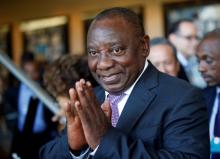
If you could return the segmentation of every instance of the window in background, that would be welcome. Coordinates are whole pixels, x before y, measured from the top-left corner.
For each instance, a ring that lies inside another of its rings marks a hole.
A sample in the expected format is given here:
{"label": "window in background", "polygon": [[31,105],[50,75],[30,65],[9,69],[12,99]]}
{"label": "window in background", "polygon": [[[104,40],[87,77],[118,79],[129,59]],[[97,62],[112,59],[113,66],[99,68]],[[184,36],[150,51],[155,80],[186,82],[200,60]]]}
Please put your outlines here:
{"label": "window in background", "polygon": [[37,57],[41,60],[45,60],[49,62],[53,61],[62,55],[68,52],[68,18],[65,16],[58,16],[60,17],[44,18],[45,19],[32,20],[24,22],[20,25],[23,34],[24,46],[24,51],[26,52],[30,51],[35,53]]}
{"label": "window in background", "polygon": [[186,2],[170,3],[164,4],[165,31],[165,35],[167,36],[169,28],[174,22],[184,18],[190,19],[194,20],[197,25],[199,29],[199,34],[201,37],[206,33],[210,31],[220,27],[220,2],[216,2],[213,0],[214,1],[208,3],[202,2],[196,1],[198,2]]}

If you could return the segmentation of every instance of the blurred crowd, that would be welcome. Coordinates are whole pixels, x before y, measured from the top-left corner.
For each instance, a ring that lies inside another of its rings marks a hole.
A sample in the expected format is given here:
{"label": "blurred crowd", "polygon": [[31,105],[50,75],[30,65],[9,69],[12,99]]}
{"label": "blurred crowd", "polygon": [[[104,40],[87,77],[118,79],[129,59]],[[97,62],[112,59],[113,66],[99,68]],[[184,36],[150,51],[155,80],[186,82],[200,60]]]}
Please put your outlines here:
{"label": "blurred crowd", "polygon": [[[27,87],[25,83],[17,82],[13,82],[13,84],[9,84],[9,74],[5,68],[0,67],[0,158],[21,158],[23,159],[38,158],[38,152],[40,147],[60,133],[65,127],[65,112],[63,106],[69,99],[69,89],[74,86],[74,83],[82,78],[92,81],[93,86],[98,85],[93,79],[88,69],[86,56],[72,55],[66,54],[55,60],[51,63],[40,63],[31,52],[25,52],[21,58],[21,67],[29,78],[37,83],[47,91],[59,104],[59,111],[54,115],[37,97],[30,88]],[[150,54],[148,57],[149,61],[160,71],[185,81],[202,90],[207,103],[210,122],[210,141],[218,144],[220,135],[220,29],[216,29],[208,33],[202,37],[198,37],[198,29],[192,20],[188,19],[183,19],[173,24],[169,31],[168,38],[160,37],[154,38],[150,40]],[[213,155],[220,156],[217,153]]]}

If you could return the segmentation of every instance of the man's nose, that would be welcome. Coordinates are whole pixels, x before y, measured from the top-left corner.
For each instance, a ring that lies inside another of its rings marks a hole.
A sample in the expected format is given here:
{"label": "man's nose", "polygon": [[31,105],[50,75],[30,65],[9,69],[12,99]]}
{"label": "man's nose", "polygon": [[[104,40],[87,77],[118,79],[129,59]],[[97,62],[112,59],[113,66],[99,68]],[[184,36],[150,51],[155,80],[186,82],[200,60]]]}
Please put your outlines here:
{"label": "man's nose", "polygon": [[206,72],[207,68],[205,67],[207,67],[205,62],[204,61],[200,61],[199,64],[199,68],[198,68],[201,73],[204,72]]}
{"label": "man's nose", "polygon": [[106,53],[101,53],[98,59],[98,61],[97,68],[101,70],[105,70],[111,68],[114,64],[114,60]]}
{"label": "man's nose", "polygon": [[166,73],[166,69],[163,63],[159,64],[159,67],[158,68],[161,72]]}

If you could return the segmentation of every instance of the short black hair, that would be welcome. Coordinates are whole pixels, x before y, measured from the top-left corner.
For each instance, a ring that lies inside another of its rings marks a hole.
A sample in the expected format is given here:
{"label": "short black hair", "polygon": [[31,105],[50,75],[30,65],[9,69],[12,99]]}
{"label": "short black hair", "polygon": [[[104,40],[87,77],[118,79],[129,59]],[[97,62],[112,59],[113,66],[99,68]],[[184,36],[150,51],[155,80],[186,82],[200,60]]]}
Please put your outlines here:
{"label": "short black hair", "polygon": [[165,38],[161,37],[157,37],[150,40],[150,47],[158,45],[167,45],[171,47],[173,54],[175,59],[178,60],[177,57],[177,50],[175,46],[168,40]]}
{"label": "short black hair", "polygon": [[134,27],[138,36],[143,37],[145,34],[144,28],[142,22],[138,16],[135,12],[129,9],[120,7],[113,7],[115,8],[110,8],[102,11],[97,15],[95,17],[93,21],[94,24],[97,21],[102,20],[107,18],[120,17],[122,18],[129,23]]}
{"label": "short black hair", "polygon": [[220,51],[220,32],[220,28],[217,28],[205,34],[204,36],[199,43],[197,47],[197,50],[203,42],[207,39],[213,40],[217,40],[217,41],[219,44],[219,45],[216,45],[216,46]]}
{"label": "short black hair", "polygon": [[21,59],[21,63],[22,65],[29,62],[34,62],[35,61],[35,57],[34,53],[30,52],[26,52],[22,54]]}
{"label": "short black hair", "polygon": [[184,18],[186,19],[181,19],[177,21],[170,25],[170,28],[168,30],[168,34],[177,33],[179,30],[179,26],[180,28],[181,23],[185,22],[194,23],[194,21],[193,20],[189,18]]}

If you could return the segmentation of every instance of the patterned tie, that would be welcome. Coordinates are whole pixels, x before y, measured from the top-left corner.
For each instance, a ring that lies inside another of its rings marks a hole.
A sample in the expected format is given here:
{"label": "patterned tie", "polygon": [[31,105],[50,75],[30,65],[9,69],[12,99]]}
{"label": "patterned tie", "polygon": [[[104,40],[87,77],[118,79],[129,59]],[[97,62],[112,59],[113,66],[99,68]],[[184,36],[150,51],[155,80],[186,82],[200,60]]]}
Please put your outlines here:
{"label": "patterned tie", "polygon": [[[220,93],[218,93],[218,108],[215,120],[214,132],[214,136],[216,137],[220,137]],[[220,153],[213,153],[212,155],[212,159],[220,159]]]}
{"label": "patterned tie", "polygon": [[119,117],[118,104],[122,99],[125,95],[125,93],[123,93],[121,94],[116,95],[110,94],[109,93],[108,97],[111,107],[112,111],[112,115],[111,120],[113,128],[114,126],[115,128],[118,121]]}

